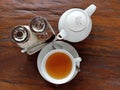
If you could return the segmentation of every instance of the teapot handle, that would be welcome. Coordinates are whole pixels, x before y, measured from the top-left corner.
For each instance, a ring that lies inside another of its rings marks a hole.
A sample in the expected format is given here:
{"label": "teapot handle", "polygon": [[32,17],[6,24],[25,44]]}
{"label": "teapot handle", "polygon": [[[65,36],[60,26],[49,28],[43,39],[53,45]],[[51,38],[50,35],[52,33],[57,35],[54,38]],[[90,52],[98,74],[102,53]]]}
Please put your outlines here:
{"label": "teapot handle", "polygon": [[93,4],[92,4],[84,10],[86,11],[85,12],[90,16],[95,12],[96,8],[97,7]]}
{"label": "teapot handle", "polygon": [[62,40],[66,38],[67,36],[67,34],[65,30],[63,29],[57,34],[56,38],[59,40]]}

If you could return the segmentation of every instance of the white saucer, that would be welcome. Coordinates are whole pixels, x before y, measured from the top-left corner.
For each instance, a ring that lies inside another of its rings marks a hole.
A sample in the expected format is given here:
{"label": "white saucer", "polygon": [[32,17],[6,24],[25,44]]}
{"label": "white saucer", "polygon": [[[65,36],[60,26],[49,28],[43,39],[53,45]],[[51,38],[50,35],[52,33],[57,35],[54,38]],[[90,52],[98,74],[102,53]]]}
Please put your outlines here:
{"label": "white saucer", "polygon": [[[51,44],[47,44],[40,52],[37,59],[37,64],[38,70],[42,77],[46,80],[47,80],[43,74],[42,75],[41,69],[41,65],[40,65],[43,58],[49,51],[54,50],[53,45],[53,43],[49,43]],[[73,55],[74,58],[80,57],[79,56],[77,52],[74,47],[67,43],[62,41],[55,41],[54,44],[59,45],[63,48],[62,49],[65,49],[66,50]],[[78,71],[77,69],[76,71],[73,78],[77,75]],[[61,48],[56,47],[58,48],[56,49],[61,49]],[[78,63],[78,65],[79,65],[79,64]]]}

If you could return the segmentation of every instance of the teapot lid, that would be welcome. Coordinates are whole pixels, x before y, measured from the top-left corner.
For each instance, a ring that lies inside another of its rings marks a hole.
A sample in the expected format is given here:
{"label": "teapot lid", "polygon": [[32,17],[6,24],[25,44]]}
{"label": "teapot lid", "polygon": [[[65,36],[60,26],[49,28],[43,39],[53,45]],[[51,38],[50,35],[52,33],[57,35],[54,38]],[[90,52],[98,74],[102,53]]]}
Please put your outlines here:
{"label": "teapot lid", "polygon": [[86,18],[88,18],[86,14],[81,10],[77,10],[70,12],[67,16],[67,21],[66,21],[69,29],[73,31],[82,31],[88,24],[88,19]]}

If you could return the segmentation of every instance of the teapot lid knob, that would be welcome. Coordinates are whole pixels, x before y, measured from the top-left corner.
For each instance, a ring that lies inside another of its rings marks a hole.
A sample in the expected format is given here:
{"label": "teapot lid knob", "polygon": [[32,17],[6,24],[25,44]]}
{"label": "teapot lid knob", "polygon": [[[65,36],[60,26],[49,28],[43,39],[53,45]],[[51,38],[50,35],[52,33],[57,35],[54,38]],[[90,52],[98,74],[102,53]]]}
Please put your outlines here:
{"label": "teapot lid knob", "polygon": [[81,31],[87,26],[88,22],[87,15],[82,11],[77,10],[75,11],[74,11],[68,14],[67,19],[67,24],[69,29],[73,31]]}

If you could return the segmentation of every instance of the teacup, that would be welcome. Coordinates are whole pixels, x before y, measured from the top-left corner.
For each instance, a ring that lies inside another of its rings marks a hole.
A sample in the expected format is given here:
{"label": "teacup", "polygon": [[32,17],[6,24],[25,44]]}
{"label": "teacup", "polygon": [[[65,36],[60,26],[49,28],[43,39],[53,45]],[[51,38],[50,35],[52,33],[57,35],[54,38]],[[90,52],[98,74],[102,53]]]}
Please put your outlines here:
{"label": "teacup", "polygon": [[59,85],[59,84],[63,84],[68,82],[72,80],[74,77],[75,73],[78,68],[80,64],[77,63],[80,63],[81,59],[80,57],[75,58],[67,51],[63,49],[54,49],[56,50],[52,50],[47,53],[44,57],[41,63],[41,68],[40,66],[41,73],[44,79],[51,83]]}

